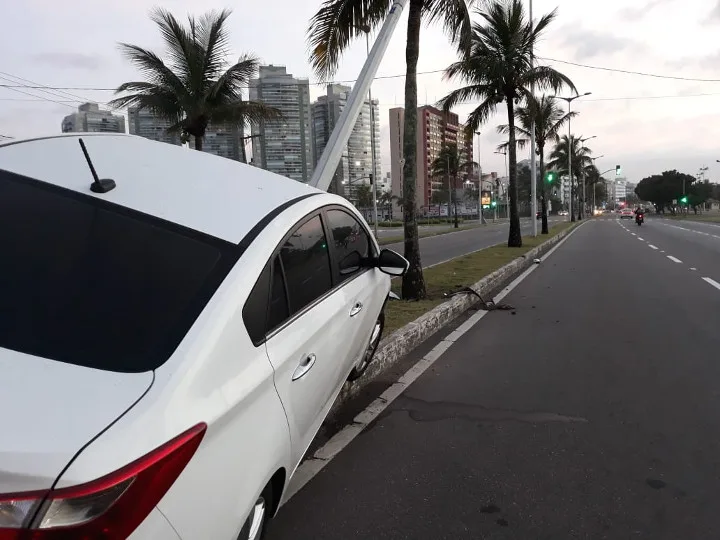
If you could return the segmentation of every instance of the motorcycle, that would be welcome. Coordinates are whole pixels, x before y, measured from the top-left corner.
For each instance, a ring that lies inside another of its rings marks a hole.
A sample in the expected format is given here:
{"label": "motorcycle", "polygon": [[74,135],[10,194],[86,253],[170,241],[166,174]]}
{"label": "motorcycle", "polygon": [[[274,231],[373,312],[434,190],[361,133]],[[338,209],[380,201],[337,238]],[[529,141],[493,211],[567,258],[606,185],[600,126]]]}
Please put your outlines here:
{"label": "motorcycle", "polygon": [[641,226],[644,221],[644,214],[642,213],[637,213],[636,216],[635,220],[637,225],[640,226]]}

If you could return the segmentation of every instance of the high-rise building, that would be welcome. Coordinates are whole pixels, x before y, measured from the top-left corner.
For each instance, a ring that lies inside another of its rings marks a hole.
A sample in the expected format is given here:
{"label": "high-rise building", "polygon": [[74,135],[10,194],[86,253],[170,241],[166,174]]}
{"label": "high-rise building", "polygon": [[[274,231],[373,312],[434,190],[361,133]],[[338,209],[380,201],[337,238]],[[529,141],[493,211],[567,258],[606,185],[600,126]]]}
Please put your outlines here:
{"label": "high-rise building", "polygon": [[207,129],[203,141],[203,151],[214,155],[238,161],[242,161],[241,148],[241,134],[239,128],[234,126],[217,126],[210,124]]}
{"label": "high-rise building", "polygon": [[137,106],[128,107],[128,122],[130,134],[136,135],[157,141],[177,145],[181,145],[180,132],[168,133],[168,128],[172,126],[172,122],[159,117],[146,108],[141,108]]}
{"label": "high-rise building", "polygon": [[265,120],[251,126],[252,137],[253,161],[257,166],[302,182],[309,182],[313,169],[313,160],[310,119],[309,81],[305,79],[298,79],[287,73],[285,66],[259,66],[258,78],[250,81],[250,99],[260,101],[279,110],[282,114],[282,119]]}
{"label": "high-rise building", "polygon": [[[464,134],[464,125],[460,124],[457,114],[450,112],[446,113],[434,107],[428,105],[417,108],[417,132],[416,145],[417,151],[416,162],[417,166],[416,185],[416,204],[418,208],[427,207],[433,198],[433,192],[446,190],[447,179],[435,178],[431,175],[431,167],[444,144],[456,144],[464,161],[474,161],[472,139]],[[392,193],[402,198],[402,170],[401,161],[403,154],[404,116],[406,111],[402,108],[394,108],[389,111],[390,129]],[[457,191],[462,189],[464,178],[456,178],[454,187]]]}
{"label": "high-rise building", "polygon": [[[330,191],[352,199],[356,187],[361,184],[368,184],[370,173],[379,182],[381,174],[380,157],[379,104],[377,100],[373,100],[372,107],[368,100],[365,100],[352,131],[332,182]],[[313,166],[317,165],[333,130],[347,101],[351,88],[340,84],[333,84],[327,86],[327,94],[318,98],[311,108],[313,132]],[[373,135],[375,147],[375,161],[372,160],[372,147]]]}
{"label": "high-rise building", "polygon": [[61,127],[63,133],[74,132],[95,132],[126,133],[124,116],[116,115],[109,111],[101,110],[97,103],[83,103],[78,108],[78,112],[69,115],[64,118],[62,122]]}

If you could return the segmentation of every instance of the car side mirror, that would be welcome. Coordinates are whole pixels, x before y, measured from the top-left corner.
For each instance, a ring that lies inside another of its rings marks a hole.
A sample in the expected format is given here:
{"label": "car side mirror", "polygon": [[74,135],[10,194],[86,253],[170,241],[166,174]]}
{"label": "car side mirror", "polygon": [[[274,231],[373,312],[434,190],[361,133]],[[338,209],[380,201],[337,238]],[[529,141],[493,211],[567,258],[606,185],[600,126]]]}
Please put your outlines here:
{"label": "car side mirror", "polygon": [[405,258],[394,251],[387,249],[383,249],[380,253],[377,260],[377,266],[382,272],[392,276],[401,276],[405,274],[409,267],[409,263]]}
{"label": "car side mirror", "polygon": [[339,269],[340,275],[349,275],[359,271],[363,264],[363,260],[362,257],[358,251],[352,251],[341,260],[339,264]]}

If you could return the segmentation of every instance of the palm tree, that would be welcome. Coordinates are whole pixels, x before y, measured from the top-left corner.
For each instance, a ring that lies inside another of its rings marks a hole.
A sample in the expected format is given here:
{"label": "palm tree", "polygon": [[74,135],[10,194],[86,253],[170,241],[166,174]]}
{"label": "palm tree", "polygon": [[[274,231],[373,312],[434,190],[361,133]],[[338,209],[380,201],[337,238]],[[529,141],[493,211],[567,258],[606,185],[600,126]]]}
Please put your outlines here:
{"label": "palm tree", "polygon": [[126,43],[119,44],[124,56],[140,69],[146,80],[137,82],[127,82],[117,87],[116,94],[127,94],[110,101],[113,107],[137,106],[171,122],[168,132],[180,132],[184,141],[193,136],[196,150],[202,150],[204,135],[209,124],[243,128],[245,124],[263,120],[281,118],[280,111],[261,102],[243,100],[243,90],[258,70],[258,59],[248,55],[241,56],[236,64],[230,65],[227,61],[229,38],[226,22],[231,10],[212,11],[200,18],[188,16],[188,27],[184,27],[169,11],[158,8],[151,12],[151,19],[158,26],[168,51],[168,65],[152,51]]}
{"label": "palm tree", "polygon": [[[577,112],[566,113],[557,103],[555,99],[543,95],[539,98],[533,95],[527,95],[524,104],[515,110],[515,118],[517,122],[515,126],[516,133],[521,135],[525,138],[516,138],[517,148],[523,148],[530,140],[533,123],[535,127],[536,152],[540,161],[538,182],[540,186],[542,222],[541,234],[549,234],[547,214],[547,197],[544,176],[544,158],[545,146],[548,141],[558,142],[559,138],[559,129],[571,118],[577,115]],[[509,134],[509,125],[501,125],[497,127],[499,134]],[[506,150],[508,142],[498,146],[498,150]]]}
{"label": "palm tree", "polygon": [[[592,152],[588,147],[583,145],[581,141],[581,137],[570,136],[570,144],[568,144],[568,135],[563,135],[552,151],[549,157],[548,167],[557,170],[560,175],[567,175],[568,155],[568,146],[571,154],[573,178],[571,180],[571,198],[573,201],[577,191],[576,187],[585,172],[586,168],[594,166],[590,155]],[[578,215],[581,216],[581,205],[578,204]],[[571,221],[576,221],[574,212],[571,217]]]}
{"label": "palm tree", "polygon": [[[402,296],[406,299],[419,299],[427,296],[420,258],[417,222],[416,187],[417,166],[416,151],[417,109],[417,67],[420,45],[420,29],[423,21],[431,23],[441,21],[452,43],[463,53],[467,52],[470,44],[471,24],[469,6],[476,0],[409,0],[409,6],[406,48],[405,103],[403,150],[403,192],[404,254],[411,265],[402,280]],[[393,0],[324,0],[321,7],[311,20],[308,31],[311,48],[311,62],[316,73],[321,79],[328,79],[337,69],[341,55],[349,46],[351,42],[382,23],[395,4]]]}
{"label": "palm tree", "polygon": [[543,16],[534,24],[526,16],[522,0],[498,0],[477,11],[482,21],[473,25],[471,52],[446,70],[446,79],[458,77],[468,84],[451,92],[439,102],[445,111],[470,99],[477,99],[482,102],[469,114],[466,124],[466,131],[469,136],[494,113],[500,103],[505,102],[507,110],[509,142],[508,151],[509,167],[510,223],[508,241],[508,247],[522,247],[522,242],[518,210],[517,165],[515,134],[515,102],[531,94],[530,88],[551,89],[556,92],[565,85],[577,93],[575,87],[568,77],[548,66],[533,66],[533,46],[556,16],[556,10]]}
{"label": "palm tree", "polygon": [[460,176],[469,174],[472,169],[474,162],[467,160],[464,153],[458,150],[457,145],[449,143],[442,146],[437,156],[431,164],[431,175],[434,177],[439,177],[447,180],[448,186],[448,210],[449,212],[451,201],[454,205],[454,227],[458,229],[457,197],[454,193],[457,188],[458,179]]}

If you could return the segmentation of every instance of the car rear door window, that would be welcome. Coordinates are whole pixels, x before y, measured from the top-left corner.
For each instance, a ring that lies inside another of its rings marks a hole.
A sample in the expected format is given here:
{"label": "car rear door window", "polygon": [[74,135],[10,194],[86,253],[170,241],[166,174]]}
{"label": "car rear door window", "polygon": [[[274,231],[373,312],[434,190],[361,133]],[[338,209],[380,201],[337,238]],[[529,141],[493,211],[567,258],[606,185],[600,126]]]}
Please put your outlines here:
{"label": "car rear door window", "polygon": [[[327,211],[327,217],[334,250],[336,256],[335,259],[337,265],[341,265],[344,260],[351,254],[356,251],[364,260],[370,256],[370,249],[371,243],[368,233],[358,220],[345,211],[337,209],[332,209]],[[346,279],[354,275],[345,273],[342,277]]]}
{"label": "car rear door window", "polygon": [[168,359],[240,255],[237,246],[219,239],[89,196],[0,170],[0,347],[36,356],[109,371],[138,372],[156,369]]}
{"label": "car rear door window", "polygon": [[327,240],[325,235],[321,218],[317,215],[311,218],[293,231],[280,250],[280,258],[282,262],[289,301],[290,314],[296,313],[330,290],[332,286],[332,278]]}
{"label": "car rear door window", "polygon": [[267,334],[285,322],[290,316],[284,276],[281,263],[279,257],[274,257],[273,262],[273,266],[271,288],[267,323],[266,328]]}

